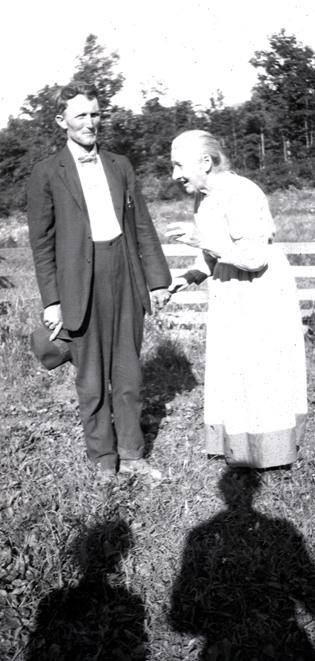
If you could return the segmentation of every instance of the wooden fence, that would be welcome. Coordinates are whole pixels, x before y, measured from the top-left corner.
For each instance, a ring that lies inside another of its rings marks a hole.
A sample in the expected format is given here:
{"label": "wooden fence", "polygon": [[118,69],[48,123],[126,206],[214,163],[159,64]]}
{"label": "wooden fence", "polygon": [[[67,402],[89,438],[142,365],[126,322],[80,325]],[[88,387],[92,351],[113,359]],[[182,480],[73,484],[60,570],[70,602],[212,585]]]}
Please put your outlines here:
{"label": "wooden fence", "polygon": [[[185,290],[173,295],[172,302],[183,305],[204,304],[207,302],[207,289],[202,289],[195,291]],[[192,259],[197,255],[198,250],[189,246],[184,244],[177,243],[175,244],[166,244],[162,245],[163,250],[166,257],[189,258],[187,265],[192,263]],[[315,255],[315,242],[301,243],[287,242],[276,244],[281,246],[285,253],[289,255]],[[311,279],[315,281],[315,264],[313,265],[292,265],[291,267],[296,279],[310,280]],[[298,291],[300,302],[315,302],[315,286],[306,287],[302,286]],[[185,266],[181,268],[171,268],[171,272],[173,277],[180,275],[185,270]]]}

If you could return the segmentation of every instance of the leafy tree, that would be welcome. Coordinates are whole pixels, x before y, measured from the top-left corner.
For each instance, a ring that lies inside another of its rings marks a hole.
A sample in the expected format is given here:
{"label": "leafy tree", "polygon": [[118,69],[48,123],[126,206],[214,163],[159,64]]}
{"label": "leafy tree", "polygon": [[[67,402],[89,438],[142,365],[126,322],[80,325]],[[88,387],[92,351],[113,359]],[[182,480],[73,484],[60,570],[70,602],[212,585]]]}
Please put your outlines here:
{"label": "leafy tree", "polygon": [[[21,118],[11,118],[7,128],[0,131],[0,148],[1,152],[0,167],[0,191],[2,195],[2,203],[0,214],[7,213],[9,209],[25,208],[25,186],[26,180],[35,162],[44,158],[62,146],[65,141],[65,136],[55,123],[56,110],[54,96],[59,86],[55,84],[51,86],[47,85],[36,93],[28,95],[21,109]],[[123,79],[122,75],[113,71],[119,59],[116,53],[106,54],[94,35],[89,35],[86,40],[83,53],[78,59],[77,66],[73,76],[73,80],[84,79],[97,85],[100,93],[100,102],[105,118],[108,114],[112,98],[122,85]]]}
{"label": "leafy tree", "polygon": [[129,157],[135,168],[139,168],[146,157],[143,116],[140,114],[135,114],[129,109],[114,106],[104,124],[101,141],[107,149],[123,154]]}
{"label": "leafy tree", "polygon": [[142,111],[143,117],[144,153],[146,157],[146,167],[150,166],[150,170],[157,175],[168,175],[170,171],[170,155],[171,143],[176,135],[185,130],[197,128],[203,128],[204,120],[198,117],[190,101],[186,101],[176,102],[174,106],[168,107],[161,104],[159,98],[154,98],[147,101],[143,107]]}
{"label": "leafy tree", "polygon": [[30,128],[33,139],[36,134],[36,142],[43,146],[46,145],[43,156],[44,157],[47,150],[59,147],[64,143],[63,137],[55,122],[55,117],[56,113],[54,97],[59,87],[56,83],[52,86],[46,86],[35,94],[28,95],[21,109],[22,117],[29,119]]}
{"label": "leafy tree", "polygon": [[239,157],[240,145],[240,134],[237,113],[237,109],[233,107],[218,107],[213,104],[213,100],[210,100],[211,105],[207,112],[208,126],[206,128],[221,142],[222,146],[233,163],[235,165]]}
{"label": "leafy tree", "polygon": [[[27,147],[20,138],[20,136],[11,131],[10,126],[0,132],[0,151],[1,155],[0,166],[0,215],[5,216],[9,215],[11,207],[13,193],[17,180],[17,167],[24,157],[27,152]],[[16,198],[20,198],[19,191],[15,190],[15,194]]]}
{"label": "leafy tree", "polygon": [[122,74],[114,71],[119,61],[119,56],[116,52],[106,53],[104,48],[98,43],[96,35],[90,34],[86,40],[83,53],[77,60],[77,64],[75,72],[73,76],[73,80],[85,80],[95,85],[98,89],[101,110],[104,116],[107,116],[113,96],[121,89],[124,79]]}
{"label": "leafy tree", "polygon": [[[121,74],[115,74],[114,67],[117,63],[119,59],[117,53],[105,54],[104,48],[97,43],[97,38],[92,34],[87,37],[82,55],[77,60],[77,65],[72,80],[84,80],[93,84],[98,88],[101,107],[105,114],[111,103],[111,99],[121,87],[123,82],[123,78]],[[28,95],[21,110],[23,116],[32,121],[38,135],[42,134],[49,143],[54,147],[59,148],[64,142],[62,134],[54,121],[56,113],[54,97],[60,85],[55,84],[51,86],[47,85],[37,93]]]}
{"label": "leafy tree", "polygon": [[255,97],[260,103],[268,122],[268,131],[273,134],[273,141],[282,150],[284,158],[286,158],[285,149],[286,142],[290,140],[292,155],[296,156],[303,144],[307,151],[314,142],[315,83],[315,55],[312,49],[299,43],[294,35],[288,35],[282,29],[279,34],[274,34],[270,39],[270,49],[266,51],[257,51],[251,60],[251,64],[258,70],[258,83],[255,89]]}
{"label": "leafy tree", "polygon": [[[299,178],[314,180],[315,164],[314,118],[315,114],[315,55],[312,49],[299,43],[294,35],[287,35],[284,30],[271,36],[268,50],[256,51],[250,63],[258,70],[258,80],[250,100],[236,106],[226,106],[220,89],[209,101],[209,108],[204,112],[197,111],[189,100],[178,102],[169,108],[162,104],[163,86],[159,83],[143,94],[144,104],[140,114],[113,104],[114,95],[122,88],[123,76],[117,70],[119,58],[117,53],[109,53],[98,43],[95,35],[91,34],[87,37],[82,54],[78,57],[72,80],[85,80],[97,85],[103,115],[100,142],[111,150],[128,155],[140,175],[148,180],[147,190],[151,190],[153,195],[172,196],[175,189],[170,185],[170,148],[172,139],[183,130],[198,128],[209,130],[220,139],[231,160],[232,167],[260,181],[269,189],[292,184],[299,185]],[[0,173],[1,215],[15,208],[23,208],[25,203],[25,183],[34,163],[63,146],[65,137],[55,123],[55,106],[53,97],[58,87],[56,83],[27,96],[19,118],[11,118],[7,128],[0,131]]]}

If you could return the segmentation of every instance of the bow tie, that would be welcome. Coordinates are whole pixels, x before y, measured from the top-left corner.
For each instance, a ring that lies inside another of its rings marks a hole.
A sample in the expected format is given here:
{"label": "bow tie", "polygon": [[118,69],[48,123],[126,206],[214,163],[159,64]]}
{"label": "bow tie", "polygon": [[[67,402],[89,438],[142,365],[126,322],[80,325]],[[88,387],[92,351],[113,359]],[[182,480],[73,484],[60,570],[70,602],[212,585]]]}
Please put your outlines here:
{"label": "bow tie", "polygon": [[97,153],[92,153],[94,154],[87,154],[83,156],[78,157],[78,161],[81,163],[92,163],[90,162],[96,163],[97,161]]}

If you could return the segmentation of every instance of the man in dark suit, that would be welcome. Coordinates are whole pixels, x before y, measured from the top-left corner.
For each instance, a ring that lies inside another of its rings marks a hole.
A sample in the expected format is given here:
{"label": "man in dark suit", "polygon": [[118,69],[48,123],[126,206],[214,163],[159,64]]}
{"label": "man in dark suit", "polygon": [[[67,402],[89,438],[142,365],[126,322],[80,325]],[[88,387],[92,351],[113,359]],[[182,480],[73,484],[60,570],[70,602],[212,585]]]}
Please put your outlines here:
{"label": "man in dark suit", "polygon": [[44,308],[44,324],[53,332],[49,338],[53,341],[63,327],[71,335],[73,361],[77,369],[76,383],[88,455],[94,462],[100,464],[105,482],[115,475],[118,459],[120,472],[154,473],[152,468],[143,460],[143,437],[140,425],[141,403],[141,373],[139,359],[142,337],[144,312],[151,313],[150,289],[153,306],[162,307],[170,297],[167,288],[172,279],[150,216],[136,182],[131,164],[126,157],[98,149],[96,143],[100,112],[96,89],[84,83],[73,83],[61,89],[57,99],[57,123],[67,134],[67,144],[62,151],[38,163],[31,174],[28,190],[28,214],[30,237],[38,283]]}

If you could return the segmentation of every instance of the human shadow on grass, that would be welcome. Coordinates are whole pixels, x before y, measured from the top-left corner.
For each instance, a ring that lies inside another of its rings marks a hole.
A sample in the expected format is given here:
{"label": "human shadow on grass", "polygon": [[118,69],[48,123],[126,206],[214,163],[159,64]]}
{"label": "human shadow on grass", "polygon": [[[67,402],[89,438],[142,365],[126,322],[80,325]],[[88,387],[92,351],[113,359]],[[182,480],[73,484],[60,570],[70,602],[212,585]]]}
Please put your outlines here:
{"label": "human shadow on grass", "polygon": [[184,352],[179,345],[171,340],[166,340],[160,343],[152,356],[145,361],[142,369],[143,377],[143,397],[142,428],[144,432],[145,442],[145,453],[148,457],[152,450],[154,441],[159,431],[161,422],[168,413],[167,406],[177,395],[185,391],[192,391],[197,384],[197,381],[192,371],[191,364]]}
{"label": "human shadow on grass", "polygon": [[[255,491],[259,489],[261,476],[254,470],[228,469],[218,483],[228,508],[192,530],[188,536],[183,555],[181,571],[174,585],[169,618],[173,628],[178,632],[202,637],[203,649],[199,657],[200,661],[224,661],[228,659],[235,661],[310,661],[315,659],[314,649],[302,626],[310,622],[315,613],[315,570],[304,544],[302,535],[287,520],[265,516],[252,508],[252,501]],[[296,610],[300,606],[300,617],[298,623]]]}
{"label": "human shadow on grass", "polygon": [[141,598],[131,590],[126,588],[121,569],[121,563],[127,556],[133,545],[133,539],[130,529],[124,521],[120,519],[115,521],[106,521],[88,530],[84,536],[77,541],[74,554],[83,575],[77,586],[55,590],[42,599],[39,605],[36,618],[36,627],[30,638],[27,650],[26,661],[32,661],[100,661],[142,661],[146,660],[146,636],[144,630],[145,609]]}

